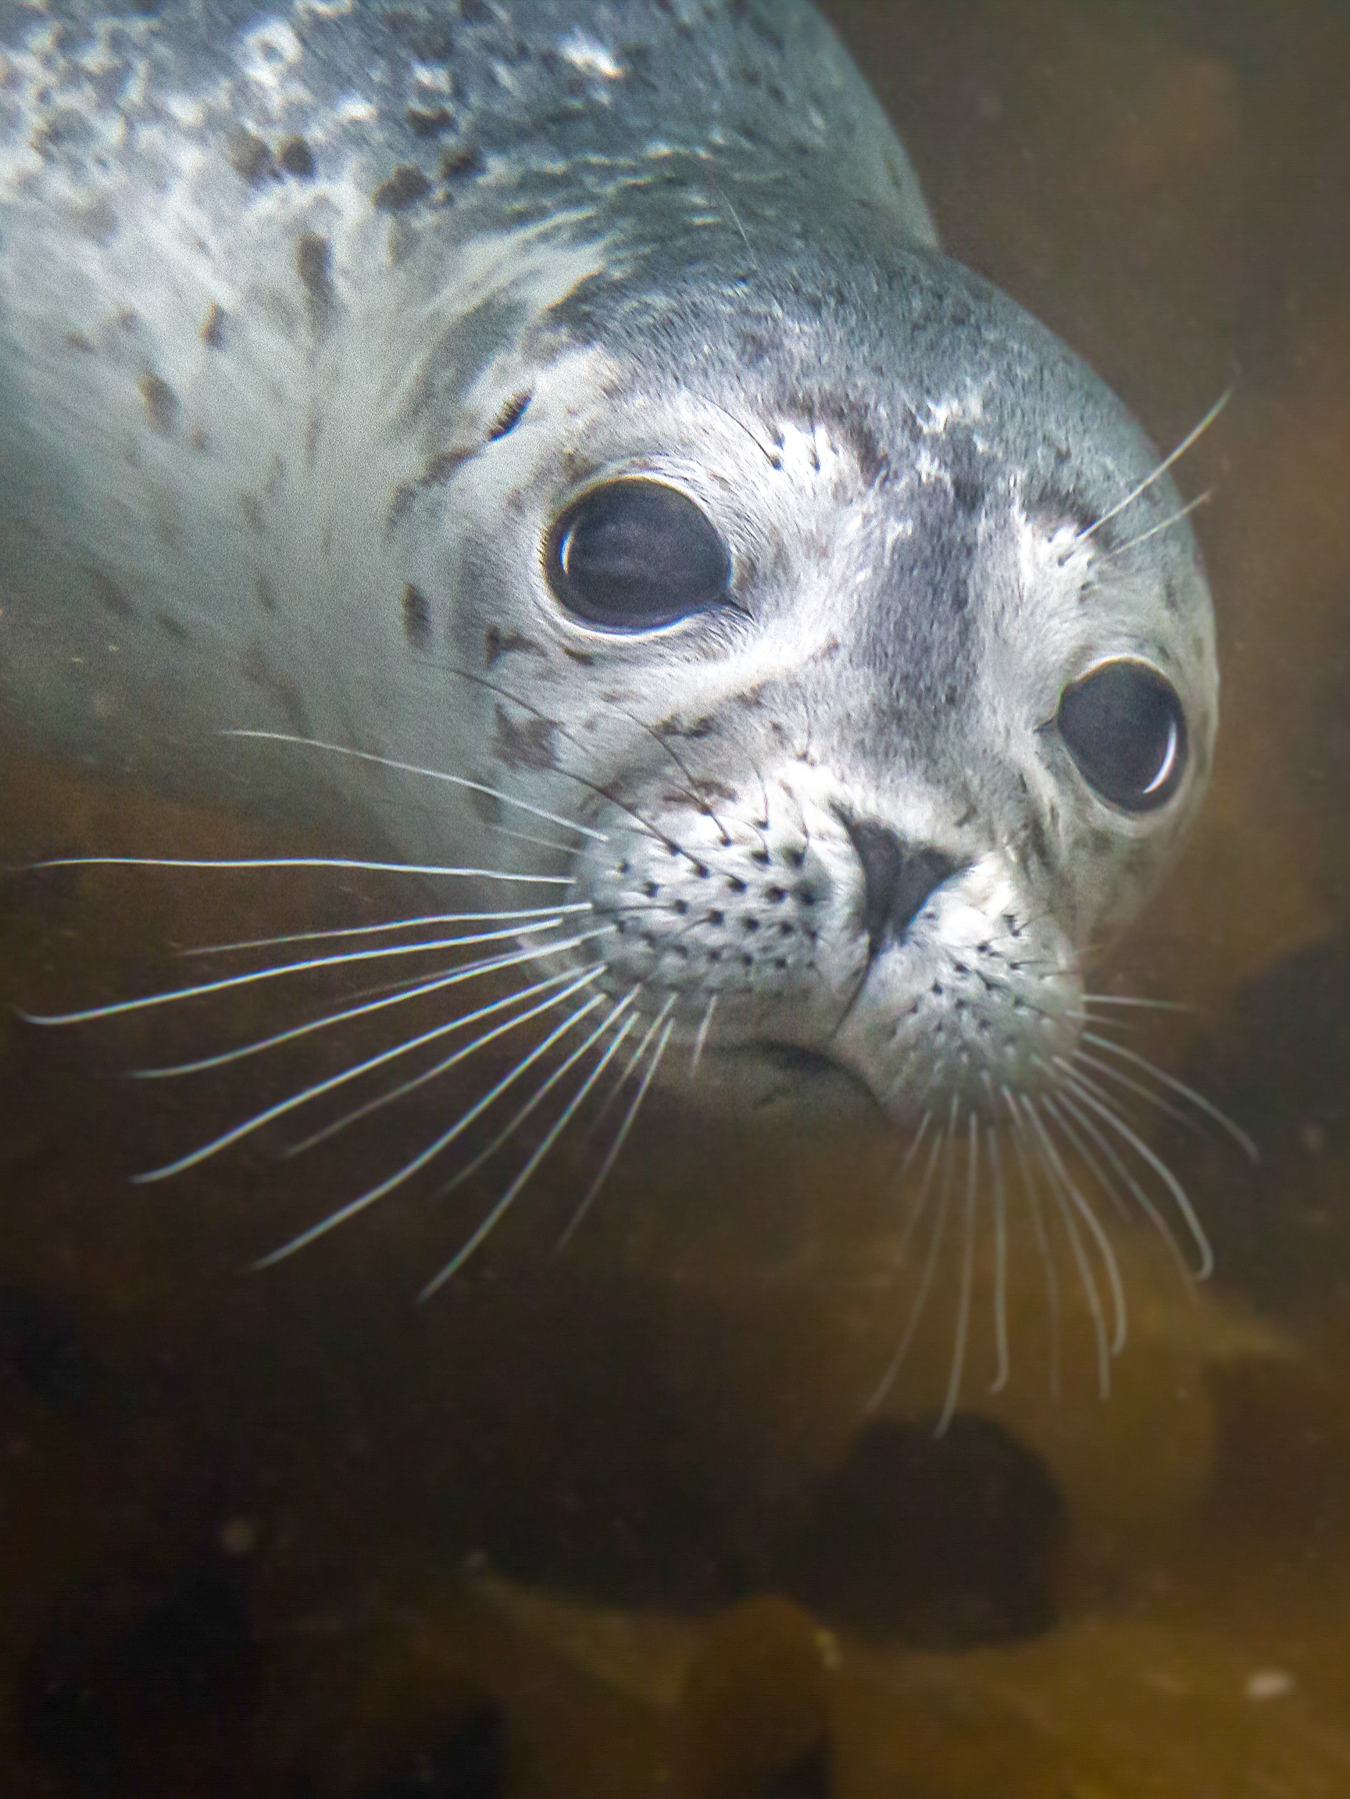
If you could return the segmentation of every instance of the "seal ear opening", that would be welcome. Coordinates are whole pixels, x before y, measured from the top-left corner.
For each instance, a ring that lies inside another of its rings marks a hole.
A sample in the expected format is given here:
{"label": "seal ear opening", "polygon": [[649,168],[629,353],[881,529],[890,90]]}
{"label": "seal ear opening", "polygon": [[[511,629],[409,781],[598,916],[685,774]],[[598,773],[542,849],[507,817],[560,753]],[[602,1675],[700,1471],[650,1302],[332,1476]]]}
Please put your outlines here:
{"label": "seal ear opening", "polygon": [[730,557],[721,536],[702,510],[678,489],[651,479],[624,478],[593,488],[571,504],[556,521],[546,546],[545,567],[550,587],[564,609],[583,622],[603,630],[628,633],[653,630],[729,603]]}
{"label": "seal ear opening", "polygon": [[1188,762],[1186,721],[1179,697],[1168,680],[1148,664],[1123,658],[1102,665],[1065,689],[1055,718],[1060,735],[1084,779],[1107,802],[1131,813],[1146,813],[1164,806],[1180,787]]}

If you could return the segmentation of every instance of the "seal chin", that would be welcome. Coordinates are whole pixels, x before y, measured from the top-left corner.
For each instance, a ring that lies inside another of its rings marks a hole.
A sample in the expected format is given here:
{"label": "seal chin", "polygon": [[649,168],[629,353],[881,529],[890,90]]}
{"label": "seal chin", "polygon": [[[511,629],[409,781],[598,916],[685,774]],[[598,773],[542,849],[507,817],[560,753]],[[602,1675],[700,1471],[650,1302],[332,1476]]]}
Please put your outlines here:
{"label": "seal chin", "polygon": [[740,1117],[756,1123],[806,1125],[816,1128],[865,1122],[884,1123],[888,1112],[863,1075],[826,1051],[778,1041],[766,1040],[707,1050],[691,1082],[702,1106],[720,1115]]}

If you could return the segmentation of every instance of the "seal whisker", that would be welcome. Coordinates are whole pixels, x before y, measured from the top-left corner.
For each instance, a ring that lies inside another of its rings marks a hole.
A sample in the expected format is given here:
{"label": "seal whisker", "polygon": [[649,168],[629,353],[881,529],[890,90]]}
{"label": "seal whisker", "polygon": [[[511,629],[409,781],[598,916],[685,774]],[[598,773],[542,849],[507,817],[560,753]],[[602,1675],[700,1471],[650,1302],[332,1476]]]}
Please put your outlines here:
{"label": "seal whisker", "polygon": [[1098,1005],[1153,1009],[1174,1012],[1194,1013],[1199,1009],[1186,1002],[1168,1001],[1136,996],[1125,996],[1083,992],[1080,997],[1085,1003]]}
{"label": "seal whisker", "polygon": [[530,999],[554,986],[561,989],[551,997],[529,1008],[402,1083],[369,1099],[283,1151],[283,1159],[293,1159],[385,1106],[395,1102],[454,1068],[482,1047],[561,1004],[603,972],[604,963],[596,963],[580,971],[570,969],[461,1016],[406,1047],[414,1047]]}
{"label": "seal whisker", "polygon": [[967,1345],[974,1276],[974,1245],[979,1139],[976,1112],[972,1109],[967,1115],[967,1181],[962,1223],[961,1264],[957,1320],[947,1390],[934,1433],[938,1437],[945,1435],[959,1401]]}
{"label": "seal whisker", "polygon": [[366,751],[293,734],[253,729],[228,729],[222,735],[246,740],[274,742],[319,750],[328,754],[355,759],[391,770],[441,782],[482,794],[545,821],[576,832],[579,836],[603,843],[608,841],[605,834],[566,817],[534,805],[484,783],[462,776]]}
{"label": "seal whisker", "polygon": [[1072,1085],[1081,1103],[1106,1122],[1109,1128],[1124,1139],[1164,1182],[1170,1192],[1195,1246],[1199,1257],[1199,1266],[1191,1271],[1193,1279],[1204,1280],[1213,1272],[1214,1260],[1211,1245],[1192,1203],[1175,1175],[1113,1108],[1094,1097],[1080,1081],[1073,1081]]}
{"label": "seal whisker", "polygon": [[[191,1062],[133,1070],[129,1078],[147,1080],[199,1073],[236,1062],[334,1025],[428,995],[477,977],[540,960],[593,938],[594,932],[559,943],[530,948],[441,970],[423,978],[396,983],[392,989],[376,989],[374,997],[359,996],[359,1003],[316,1017],[260,1039]],[[565,980],[570,970],[550,979]]]}
{"label": "seal whisker", "polygon": [[94,855],[88,856],[48,858],[23,865],[22,873],[54,868],[107,866],[158,869],[240,871],[262,870],[329,869],[501,881],[523,884],[573,886],[573,876],[529,874],[479,868],[332,857],[208,858],[170,858]]}
{"label": "seal whisker", "polygon": [[1113,1252],[1104,1254],[1115,1310],[1115,1330],[1109,1337],[1101,1294],[1075,1218],[1075,1210],[1085,1217],[1094,1216],[1069,1176],[1033,1101],[1024,1094],[1022,1100],[1033,1130],[1052,1195],[1055,1199],[1089,1308],[1097,1352],[1099,1397],[1105,1399],[1110,1393],[1110,1359],[1124,1330],[1123,1299]]}
{"label": "seal whisker", "polygon": [[1204,491],[1176,510],[1166,518],[1125,543],[1115,547],[1108,554],[1108,559],[1118,559],[1148,540],[1173,527],[1212,499],[1215,490],[1211,488]]}
{"label": "seal whisker", "polygon": [[1061,1304],[1057,1269],[1041,1203],[1039,1187],[1028,1152],[1024,1127],[1011,1089],[1004,1084],[1000,1089],[1013,1124],[1013,1141],[1024,1193],[1032,1218],[1033,1232],[1045,1273],[1047,1292],[1047,1305],[1050,1321],[1050,1394],[1053,1403],[1058,1403],[1061,1395]]}
{"label": "seal whisker", "polygon": [[[426,1301],[455,1275],[490,1235],[559,1138],[637,1021],[636,1015],[630,1014],[623,1022],[615,1037],[534,1152],[490,1211],[457,1252],[419,1293],[419,1301]],[[616,1023],[625,1008],[632,1005],[640,989],[635,986],[611,1011],[558,1071],[560,1075],[589,1050],[599,1037]]]}
{"label": "seal whisker", "polygon": [[678,996],[672,993],[667,998],[660,1010],[653,1018],[637,1047],[632,1053],[595,1114],[589,1127],[588,1134],[594,1135],[599,1129],[619,1095],[646,1053],[661,1026],[674,1008]]}
{"label": "seal whisker", "polygon": [[932,1176],[939,1152],[943,1150],[943,1169],[929,1245],[921,1275],[899,1343],[878,1385],[868,1402],[868,1410],[874,1410],[881,1404],[901,1370],[923,1315],[936,1269],[937,1260],[945,1228],[946,1215],[954,1176],[954,1137],[959,1097],[953,1094],[948,1120],[941,1134],[935,1137],[923,1183],[901,1244],[902,1259],[925,1206]]}
{"label": "seal whisker", "polygon": [[996,1371],[986,1390],[993,1395],[1005,1389],[1010,1379],[1010,1358],[1007,1311],[1007,1229],[1005,1180],[997,1128],[990,1122],[986,1127],[987,1151],[992,1173],[992,1205],[994,1224],[994,1297],[993,1304]]}
{"label": "seal whisker", "polygon": [[1082,542],[1122,512],[1146,491],[1172,467],[1215,421],[1231,399],[1234,390],[1232,386],[1225,390],[1194,427],[1158,465],[1122,499],[1087,527],[1078,533],[1075,541]]}
{"label": "seal whisker", "polygon": [[29,1023],[42,1026],[59,1026],[91,1022],[219,992],[239,989],[265,981],[326,968],[348,966],[361,962],[413,954],[425,954],[462,945],[511,939],[556,928],[552,920],[541,924],[463,936],[429,940],[413,944],[385,946],[306,959],[94,1007],[59,1015],[18,1014]]}
{"label": "seal whisker", "polygon": [[[1137,1094],[1158,1110],[1177,1122],[1185,1129],[1197,1135],[1204,1135],[1201,1124],[1174,1106],[1155,1091],[1079,1047],[1072,1053],[1071,1064],[1081,1076],[1084,1068],[1093,1068],[1117,1085]],[[1102,1092],[1100,1084],[1083,1075],[1097,1092]]]}
{"label": "seal whisker", "polygon": [[1254,1164],[1261,1159],[1256,1144],[1227,1114],[1197,1091],[1134,1051],[1092,1032],[1084,1031],[1083,1038],[1096,1046],[1145,1070],[1171,1090],[1187,1100],[1227,1132]]}
{"label": "seal whisker", "polygon": [[[279,1117],[283,1116],[360,1076],[458,1028],[460,1021],[450,1021],[379,1052],[266,1108],[186,1155],[165,1166],[131,1177],[135,1184],[148,1184],[168,1178],[197,1165]],[[491,1033],[468,1048],[475,1049],[498,1033]],[[594,979],[594,972],[585,978]]]}
{"label": "seal whisker", "polygon": [[412,916],[406,919],[385,921],[373,924],[281,934],[276,936],[177,949],[172,953],[180,958],[271,948],[298,942],[332,940],[400,931],[430,925],[548,918],[559,923],[564,916],[593,910],[592,901],[580,901],[553,906],[490,912],[462,912]]}
{"label": "seal whisker", "polygon": [[918,1153],[932,1118],[932,1107],[925,1109],[897,1172],[897,1179],[902,1181]]}
{"label": "seal whisker", "polygon": [[593,995],[520,1060],[497,1083],[461,1114],[450,1127],[393,1173],[254,1263],[252,1268],[261,1271],[286,1259],[346,1222],[406,1182],[438,1156],[524,1072],[544,1055],[564,1035],[603,1002],[601,995]]}
{"label": "seal whisker", "polygon": [[[555,1244],[555,1251],[562,1250],[579,1227],[604,1185],[619,1155],[657,1072],[674,1028],[673,1019],[665,1024],[649,1063],[612,1143],[593,1182]],[[614,1092],[619,1092],[634,1068],[640,1061],[657,1026],[673,1004],[673,995],[645,1035]]]}
{"label": "seal whisker", "polygon": [[1103,1153],[1118,1177],[1124,1181],[1147,1219],[1153,1224],[1175,1260],[1185,1280],[1187,1291],[1193,1291],[1194,1276],[1166,1216],[1154,1203],[1101,1131],[1069,1094],[1061,1090],[1059,1097],[1060,1102]]}
{"label": "seal whisker", "polygon": [[[546,1077],[526,1102],[481,1152],[454,1174],[438,1191],[438,1196],[443,1197],[454,1191],[497,1154],[577,1062],[624,1012],[632,1007],[641,987],[636,984],[606,1015],[578,1048],[570,1053],[556,1069]],[[597,996],[596,1004],[601,1004],[606,996]]]}
{"label": "seal whisker", "polygon": [[708,1001],[697,1030],[691,1058],[690,1071],[691,1079],[696,1075],[707,1041],[719,995],[715,990]]}
{"label": "seal whisker", "polygon": [[487,826],[493,833],[551,851],[561,855],[574,855],[576,846],[561,844],[533,834],[513,829],[495,823]]}

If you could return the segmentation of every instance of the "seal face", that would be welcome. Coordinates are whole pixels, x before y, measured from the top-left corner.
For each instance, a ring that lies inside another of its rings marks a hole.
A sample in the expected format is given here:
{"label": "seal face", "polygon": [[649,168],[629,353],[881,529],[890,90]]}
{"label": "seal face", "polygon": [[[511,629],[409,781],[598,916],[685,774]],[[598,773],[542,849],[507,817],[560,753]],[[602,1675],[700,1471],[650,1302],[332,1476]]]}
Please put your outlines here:
{"label": "seal face", "polygon": [[1209,774],[1218,691],[1208,590],[1196,545],[1156,451],[1092,372],[1008,299],[940,254],[904,155],[847,58],[807,6],[561,5],[359,8],[308,0],[266,15],[243,3],[118,14],[65,0],[39,14],[5,15],[0,200],[9,652],[5,699],[21,727],[141,767],[167,730],[184,743],[187,780],[218,779],[213,726],[253,724],[451,776],[442,802],[395,767],[375,794],[355,760],[336,769],[342,803],[372,809],[403,855],[562,881],[590,919],[556,953],[669,1078],[738,1108],[858,1105],[899,1119],[998,1110],[1007,1097],[1052,1087],[1077,1038],[1084,949],[1131,917],[1172,855]]}

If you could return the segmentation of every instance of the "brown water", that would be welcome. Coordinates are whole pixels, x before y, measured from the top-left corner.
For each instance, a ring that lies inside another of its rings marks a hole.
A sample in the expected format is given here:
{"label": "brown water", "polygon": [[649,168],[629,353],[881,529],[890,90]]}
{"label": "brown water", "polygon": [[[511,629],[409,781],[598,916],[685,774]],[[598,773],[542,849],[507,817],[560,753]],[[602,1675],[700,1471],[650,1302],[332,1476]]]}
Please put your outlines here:
{"label": "brown water", "polygon": [[[904,1422],[940,1405],[949,1369],[955,1292],[942,1278],[882,1423],[863,1409],[897,1334],[888,1148],[745,1143],[654,1110],[610,1190],[564,1257],[550,1250],[596,1151],[574,1143],[483,1259],[426,1307],[409,1302],[497,1189],[399,1199],[264,1276],[240,1270],[388,1164],[389,1141],[369,1132],[286,1164],[265,1141],[162,1187],[125,1182],[327,1062],[150,1088],[107,1076],[218,1043],[218,1013],[65,1036],[0,1021],[0,1793],[174,1795],[713,1796],[748,1799],[1318,1799],[1350,1793],[1350,1024],[1350,802],[1350,231],[1350,14],[1334,5],[835,4],[831,10],[903,131],[949,249],[1008,289],[1085,353],[1166,445],[1235,382],[1235,399],[1183,467],[1186,492],[1216,491],[1197,519],[1219,610],[1224,715],[1215,785],[1179,875],[1098,981],[1197,1005],[1129,1039],[1228,1104],[1263,1145],[1255,1172],[1216,1140],[1157,1135],[1206,1217],[1220,1273],[1194,1303],[1148,1243],[1122,1240],[1133,1328],[1107,1403],[1096,1398],[1083,1303],[1066,1284],[1056,1398],[1038,1258],[1021,1242],[1011,1289],[1012,1380],[996,1395],[984,1266],[960,1417],[942,1442]],[[2,994],[35,1007],[82,1002],[174,979],[170,947],[378,916],[381,893],[356,883],[176,882],[86,871],[4,883]],[[0,771],[0,863],[66,850],[236,855],[300,845],[29,758],[6,741]],[[232,1033],[274,1017],[260,997],[230,1012]]]}

